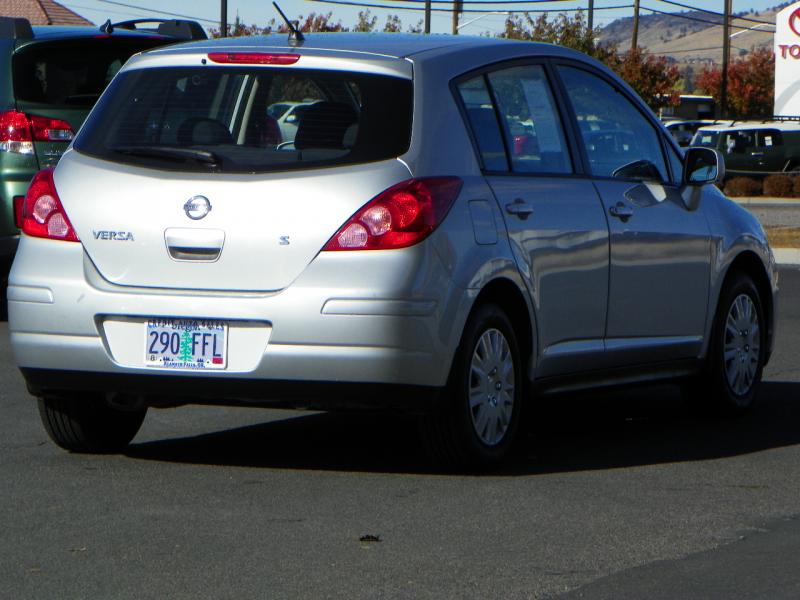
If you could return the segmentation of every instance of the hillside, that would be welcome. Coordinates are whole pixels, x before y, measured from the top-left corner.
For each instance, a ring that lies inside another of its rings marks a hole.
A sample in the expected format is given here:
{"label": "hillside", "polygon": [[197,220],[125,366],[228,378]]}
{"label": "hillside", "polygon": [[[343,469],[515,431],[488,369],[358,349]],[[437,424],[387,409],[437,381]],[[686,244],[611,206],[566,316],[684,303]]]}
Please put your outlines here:
{"label": "hillside", "polygon": [[[683,12],[678,14],[708,21],[716,21],[721,24],[714,25],[689,20],[676,15],[647,14],[642,10],[639,26],[639,45],[654,54],[669,56],[679,63],[686,64],[714,62],[719,64],[722,59],[722,42],[723,30],[720,17],[698,12]],[[732,28],[731,33],[732,57],[745,54],[755,47],[771,47],[773,43],[773,35],[771,29],[750,31]],[[629,49],[631,43],[632,17],[616,20],[601,30],[600,40],[615,45],[621,50]],[[746,17],[774,23],[777,8],[757,13],[738,14],[738,17]],[[759,24],[734,17],[732,24],[753,28]]]}

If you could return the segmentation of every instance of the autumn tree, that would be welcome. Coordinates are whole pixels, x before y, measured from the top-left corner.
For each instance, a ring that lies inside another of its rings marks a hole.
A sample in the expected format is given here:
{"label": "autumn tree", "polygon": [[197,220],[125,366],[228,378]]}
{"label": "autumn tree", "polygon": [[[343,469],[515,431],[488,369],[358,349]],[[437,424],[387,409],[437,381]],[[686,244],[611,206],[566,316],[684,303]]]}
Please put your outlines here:
{"label": "autumn tree", "polygon": [[359,11],[358,16],[358,21],[356,25],[353,29],[354,32],[373,32],[377,23],[377,17],[371,15],[369,9],[363,11]]}
{"label": "autumn tree", "polygon": [[499,37],[550,43],[571,48],[594,57],[616,72],[655,110],[664,106],[677,103],[678,97],[676,91],[680,76],[678,68],[670,64],[665,57],[657,57],[647,54],[640,48],[618,55],[613,47],[599,42],[599,28],[590,29],[582,11],[578,11],[572,18],[563,13],[551,21],[546,12],[533,19],[527,12],[521,16],[513,15],[507,18],[504,31]]}
{"label": "autumn tree", "polygon": [[680,73],[678,67],[670,63],[666,57],[647,54],[640,46],[621,55],[613,54],[605,57],[604,62],[630,85],[645,102],[655,111],[666,106],[675,105],[679,102],[678,86],[680,79]]}
{"label": "autumn tree", "polygon": [[[729,63],[727,92],[728,100],[728,115],[735,118],[771,116],[773,112],[774,92],[774,54],[770,48],[756,48],[745,58]],[[704,68],[698,76],[696,86],[699,91],[712,96],[719,102],[721,94],[722,71],[720,67],[714,66]]]}
{"label": "autumn tree", "polygon": [[[244,24],[237,14],[234,23],[227,25],[227,37],[253,36],[256,35],[266,35],[280,30],[276,25],[275,19],[271,19],[266,26],[262,27],[254,24],[249,26]],[[220,38],[221,28],[209,28],[209,36],[212,38]],[[285,25],[283,25],[282,30],[285,30]]]}
{"label": "autumn tree", "polygon": [[383,32],[392,33],[400,33],[402,30],[402,24],[399,15],[387,15],[386,22],[383,29]]}

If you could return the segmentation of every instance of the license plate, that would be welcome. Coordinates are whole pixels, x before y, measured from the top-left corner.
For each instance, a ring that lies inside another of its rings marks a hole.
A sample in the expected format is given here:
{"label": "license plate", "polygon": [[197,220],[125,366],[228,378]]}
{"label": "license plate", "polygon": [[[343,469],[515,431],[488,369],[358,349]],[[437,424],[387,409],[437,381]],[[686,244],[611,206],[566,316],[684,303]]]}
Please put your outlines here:
{"label": "license plate", "polygon": [[221,370],[226,368],[227,360],[227,323],[219,321],[211,321],[188,319],[157,319],[145,321],[145,366],[152,367],[168,368],[180,370]]}

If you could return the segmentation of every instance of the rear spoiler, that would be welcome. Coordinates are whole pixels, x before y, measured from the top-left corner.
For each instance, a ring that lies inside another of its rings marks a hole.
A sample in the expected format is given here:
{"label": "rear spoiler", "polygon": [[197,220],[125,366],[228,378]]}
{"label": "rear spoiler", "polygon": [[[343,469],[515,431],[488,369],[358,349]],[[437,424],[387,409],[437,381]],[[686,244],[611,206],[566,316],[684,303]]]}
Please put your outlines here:
{"label": "rear spoiler", "polygon": [[0,19],[0,39],[32,39],[34,35],[29,19],[3,16]]}
{"label": "rear spoiler", "polygon": [[[187,20],[172,20],[148,18],[149,19],[137,19],[114,23],[109,20],[100,27],[100,31],[107,34],[111,33],[116,29],[120,29],[134,31],[143,31],[187,41],[207,39],[207,34],[201,25],[195,21]],[[151,24],[154,26],[146,27],[142,27],[141,24]]]}

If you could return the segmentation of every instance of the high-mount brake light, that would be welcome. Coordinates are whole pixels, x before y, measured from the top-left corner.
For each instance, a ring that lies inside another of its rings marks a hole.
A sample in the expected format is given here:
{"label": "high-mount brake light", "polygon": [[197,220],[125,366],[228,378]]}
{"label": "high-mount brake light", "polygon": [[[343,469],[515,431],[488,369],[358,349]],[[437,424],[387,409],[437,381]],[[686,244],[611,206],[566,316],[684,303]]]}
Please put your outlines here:
{"label": "high-mount brake light", "polygon": [[278,53],[244,52],[214,52],[208,54],[208,58],[213,62],[224,64],[249,64],[272,65],[291,65],[296,63],[300,59],[300,54]]}
{"label": "high-mount brake light", "polygon": [[21,217],[21,230],[27,235],[36,237],[67,241],[78,242],[78,237],[67,216],[56,190],[53,179],[53,170],[45,169],[38,172],[34,177],[22,204]]}
{"label": "high-mount brake light", "polygon": [[413,245],[428,237],[445,218],[462,187],[462,180],[457,177],[431,177],[413,179],[402,182],[384,191],[364,206],[343,225],[324,247],[324,251],[365,250],[380,250],[402,248]]}
{"label": "high-mount brake light", "polygon": [[74,133],[69,123],[63,120],[27,114],[16,110],[0,112],[0,151],[18,154],[34,154],[33,142],[43,141],[48,142],[68,142],[74,137]]}

